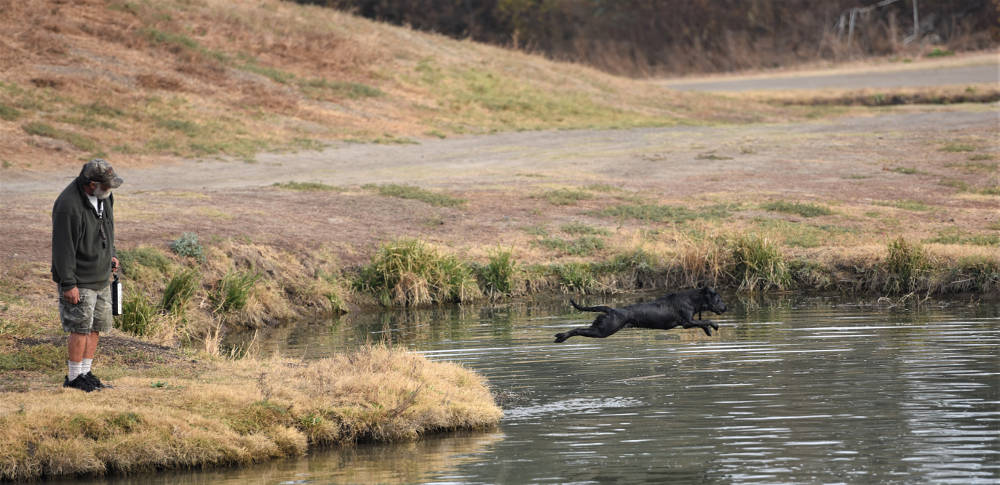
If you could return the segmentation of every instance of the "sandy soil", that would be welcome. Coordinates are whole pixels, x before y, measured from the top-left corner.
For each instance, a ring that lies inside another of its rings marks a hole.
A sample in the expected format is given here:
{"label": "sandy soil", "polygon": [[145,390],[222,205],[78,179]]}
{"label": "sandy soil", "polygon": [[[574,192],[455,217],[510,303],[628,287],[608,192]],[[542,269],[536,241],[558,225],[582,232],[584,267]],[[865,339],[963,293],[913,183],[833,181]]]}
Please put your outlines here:
{"label": "sandy soil", "polygon": [[[124,160],[120,171],[126,182],[117,192],[118,246],[165,245],[185,231],[197,232],[203,239],[237,237],[284,247],[332,247],[346,265],[363,262],[379,242],[410,235],[463,250],[502,245],[527,248],[532,239],[525,227],[555,227],[573,221],[617,231],[669,226],[596,216],[595,209],[637,201],[695,206],[723,202],[754,204],[767,200],[809,201],[835,206],[842,214],[856,214],[874,207],[898,220],[893,226],[872,225],[862,217],[841,217],[834,223],[888,234],[893,230],[922,237],[953,226],[968,231],[993,231],[1000,220],[998,197],[971,194],[954,187],[956,180],[974,186],[997,182],[995,159],[1000,158],[1000,106],[964,105],[940,108],[905,108],[854,112],[810,122],[754,125],[697,126],[613,131],[527,132],[447,139],[430,139],[407,145],[341,144],[322,151],[260,155],[255,162],[190,160],[158,167],[130,168]],[[74,173],[3,172],[7,228],[0,236],[8,264],[48,262],[51,203]],[[409,184],[467,199],[466,205],[457,208],[435,207],[423,202],[380,196],[362,184]],[[539,194],[558,188],[578,188],[605,184],[592,198],[567,205],[553,205]],[[322,182],[343,190],[305,192],[273,187],[274,182]],[[891,210],[889,201],[901,200],[926,204],[932,211]],[[737,216],[747,221],[762,212],[750,210]],[[986,160],[969,169],[971,153]],[[963,151],[947,151],[948,144],[964,146]]]}

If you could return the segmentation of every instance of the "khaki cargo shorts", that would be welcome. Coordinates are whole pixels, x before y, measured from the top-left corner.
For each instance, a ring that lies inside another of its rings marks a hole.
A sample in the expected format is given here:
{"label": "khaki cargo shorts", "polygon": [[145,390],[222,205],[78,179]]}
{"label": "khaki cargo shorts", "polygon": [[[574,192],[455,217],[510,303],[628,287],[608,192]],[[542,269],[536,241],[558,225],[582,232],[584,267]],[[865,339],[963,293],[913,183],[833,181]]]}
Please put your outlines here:
{"label": "khaki cargo shorts", "polygon": [[113,323],[110,286],[100,290],[95,290],[83,288],[79,288],[80,302],[75,305],[68,302],[60,290],[59,297],[59,310],[63,331],[81,334],[88,334],[92,332],[107,332],[111,330]]}

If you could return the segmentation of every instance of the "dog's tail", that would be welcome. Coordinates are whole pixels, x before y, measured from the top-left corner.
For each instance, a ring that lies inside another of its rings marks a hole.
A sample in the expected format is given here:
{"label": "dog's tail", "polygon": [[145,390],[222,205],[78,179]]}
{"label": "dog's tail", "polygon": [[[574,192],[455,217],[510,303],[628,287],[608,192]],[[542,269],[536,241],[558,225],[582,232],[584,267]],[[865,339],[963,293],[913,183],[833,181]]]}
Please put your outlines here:
{"label": "dog's tail", "polygon": [[587,307],[581,306],[574,301],[575,300],[569,299],[570,302],[575,309],[583,311],[609,313],[613,311],[613,308],[606,306],[593,306]]}

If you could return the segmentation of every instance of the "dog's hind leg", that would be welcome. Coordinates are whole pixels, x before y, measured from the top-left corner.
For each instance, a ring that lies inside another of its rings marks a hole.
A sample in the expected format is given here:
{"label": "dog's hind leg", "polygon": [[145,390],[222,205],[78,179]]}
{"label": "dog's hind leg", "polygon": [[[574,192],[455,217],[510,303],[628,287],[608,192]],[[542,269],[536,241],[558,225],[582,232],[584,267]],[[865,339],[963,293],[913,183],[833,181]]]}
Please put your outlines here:
{"label": "dog's hind leg", "polygon": [[591,326],[572,329],[555,335],[555,342],[558,343],[562,342],[573,336],[582,336],[594,338],[605,338],[615,333],[619,330],[624,327],[628,320],[625,316],[612,309],[611,312],[597,317]]}

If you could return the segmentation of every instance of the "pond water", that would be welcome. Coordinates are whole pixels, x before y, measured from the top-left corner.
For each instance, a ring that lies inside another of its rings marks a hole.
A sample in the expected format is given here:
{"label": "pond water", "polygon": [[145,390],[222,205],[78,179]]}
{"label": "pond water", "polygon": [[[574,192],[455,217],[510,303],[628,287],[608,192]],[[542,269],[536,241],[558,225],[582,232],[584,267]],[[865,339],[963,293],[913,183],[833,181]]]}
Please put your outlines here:
{"label": "pond water", "polygon": [[[760,303],[742,302],[729,296],[730,312],[714,319],[723,327],[717,336],[705,337],[700,330],[624,330],[607,339],[573,338],[562,344],[552,344],[552,335],[569,327],[587,325],[594,315],[572,311],[565,301],[354,316],[350,322],[288,326],[260,339],[263,350],[293,357],[315,358],[371,341],[388,340],[438,360],[457,361],[485,375],[501,397],[506,415],[496,432],[435,436],[416,443],[359,446],[345,450],[322,450],[302,459],[273,462],[246,469],[164,474],[107,480],[100,483],[277,483],[668,483],[1000,483],[1000,303],[933,303],[915,311],[827,298],[790,299]],[[640,294],[606,298],[586,297],[586,303],[628,304],[645,298]]]}

